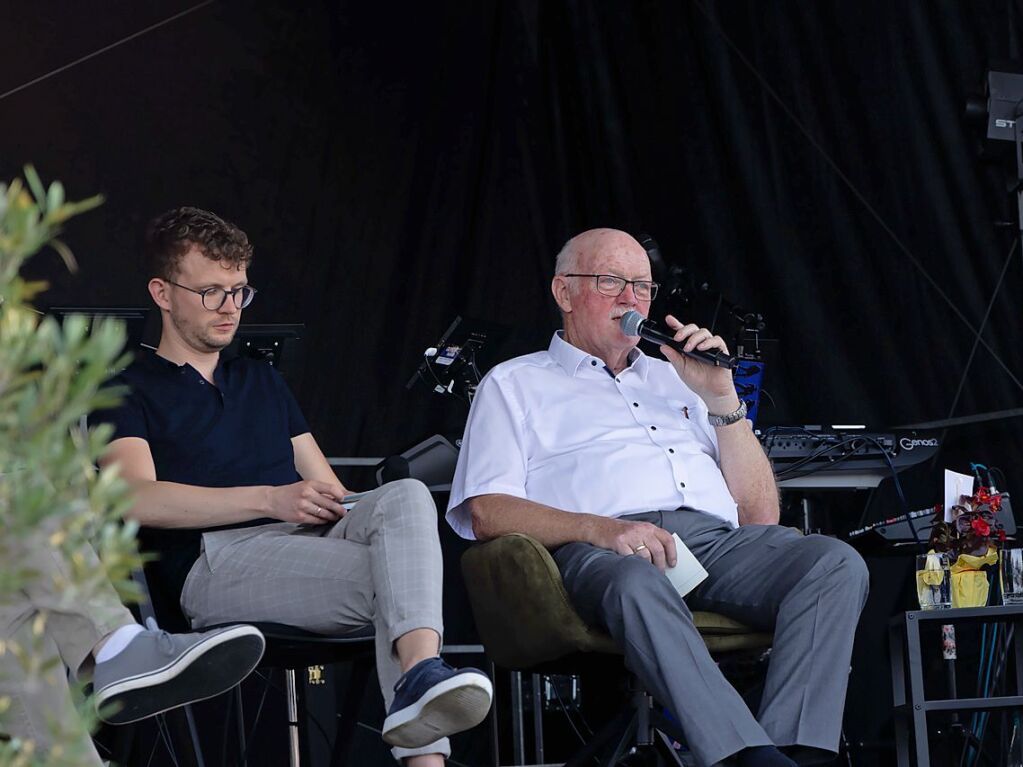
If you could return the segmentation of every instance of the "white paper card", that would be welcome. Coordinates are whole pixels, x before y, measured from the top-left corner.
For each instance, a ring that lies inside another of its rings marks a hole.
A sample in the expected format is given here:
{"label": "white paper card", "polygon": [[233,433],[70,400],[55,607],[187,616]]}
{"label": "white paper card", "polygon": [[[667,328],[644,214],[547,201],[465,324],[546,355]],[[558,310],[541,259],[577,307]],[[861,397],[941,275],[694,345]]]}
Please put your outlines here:
{"label": "white paper card", "polygon": [[946,469],[944,473],[944,522],[953,522],[952,507],[959,504],[961,495],[973,496],[974,476],[959,473]]}
{"label": "white paper card", "polygon": [[340,502],[343,507],[347,509],[353,508],[357,502],[367,495],[369,491],[366,492],[350,493],[343,498]]}
{"label": "white paper card", "polygon": [[707,572],[677,534],[673,533],[677,555],[677,566],[666,568],[665,575],[683,598],[709,576]]}

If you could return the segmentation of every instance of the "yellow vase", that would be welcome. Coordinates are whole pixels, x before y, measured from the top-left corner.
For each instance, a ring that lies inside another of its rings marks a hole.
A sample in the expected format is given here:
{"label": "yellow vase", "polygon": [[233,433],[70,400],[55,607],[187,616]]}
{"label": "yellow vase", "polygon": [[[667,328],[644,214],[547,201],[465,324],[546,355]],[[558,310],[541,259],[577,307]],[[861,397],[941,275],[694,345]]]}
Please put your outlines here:
{"label": "yellow vase", "polygon": [[980,569],[985,565],[994,565],[997,561],[997,553],[994,547],[989,547],[988,551],[983,556],[965,555],[960,555],[951,567],[952,604],[953,608],[986,606],[988,600],[989,584],[986,572]]}

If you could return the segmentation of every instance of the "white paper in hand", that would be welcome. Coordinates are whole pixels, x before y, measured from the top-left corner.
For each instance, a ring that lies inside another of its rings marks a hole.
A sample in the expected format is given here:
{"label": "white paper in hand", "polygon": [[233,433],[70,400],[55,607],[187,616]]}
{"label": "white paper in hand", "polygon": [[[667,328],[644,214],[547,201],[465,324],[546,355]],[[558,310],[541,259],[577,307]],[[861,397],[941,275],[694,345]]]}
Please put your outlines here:
{"label": "white paper in hand", "polygon": [[350,493],[338,502],[346,509],[349,510],[355,506],[357,502],[367,495],[368,495],[368,491],[366,492]]}
{"label": "white paper in hand", "polygon": [[673,533],[677,555],[677,566],[666,568],[665,575],[683,598],[707,578],[708,573],[688,548],[682,541],[677,534]]}

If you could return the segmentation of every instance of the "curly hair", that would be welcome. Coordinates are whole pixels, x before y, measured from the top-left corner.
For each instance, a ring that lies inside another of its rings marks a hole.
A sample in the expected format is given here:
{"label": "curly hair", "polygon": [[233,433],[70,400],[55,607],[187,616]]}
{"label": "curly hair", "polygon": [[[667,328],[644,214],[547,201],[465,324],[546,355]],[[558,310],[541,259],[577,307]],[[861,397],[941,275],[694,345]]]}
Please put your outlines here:
{"label": "curly hair", "polygon": [[191,207],[181,207],[166,212],[153,219],[147,227],[144,252],[149,277],[172,279],[177,275],[181,259],[193,245],[208,259],[241,269],[249,266],[253,257],[253,248],[244,232],[236,226],[207,211]]}

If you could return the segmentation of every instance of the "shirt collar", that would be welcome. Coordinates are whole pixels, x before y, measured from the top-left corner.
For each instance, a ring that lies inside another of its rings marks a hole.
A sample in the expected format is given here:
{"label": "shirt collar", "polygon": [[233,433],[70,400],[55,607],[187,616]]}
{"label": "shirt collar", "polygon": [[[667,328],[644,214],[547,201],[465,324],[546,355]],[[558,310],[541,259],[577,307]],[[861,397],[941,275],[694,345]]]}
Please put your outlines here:
{"label": "shirt collar", "polygon": [[[563,339],[564,330],[558,330],[553,334],[548,351],[551,356],[565,371],[570,377],[575,377],[582,366],[592,367],[609,372],[602,360],[579,349]],[[642,382],[646,382],[649,366],[649,358],[636,346],[628,353],[629,365],[624,372],[631,370],[639,376]],[[596,366],[592,365],[593,360],[597,362]]]}
{"label": "shirt collar", "polygon": [[137,358],[140,362],[153,369],[159,371],[177,371],[181,370],[183,366],[177,364],[158,354],[155,349],[144,348],[144,350],[137,353]]}
{"label": "shirt collar", "polygon": [[[147,349],[139,355],[139,359],[151,369],[168,373],[172,372],[181,374],[190,369],[196,376],[200,374],[188,363],[180,365],[160,355],[154,349]],[[225,378],[227,365],[231,360],[221,355],[214,373],[214,384],[222,390],[226,382]]]}

